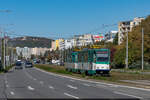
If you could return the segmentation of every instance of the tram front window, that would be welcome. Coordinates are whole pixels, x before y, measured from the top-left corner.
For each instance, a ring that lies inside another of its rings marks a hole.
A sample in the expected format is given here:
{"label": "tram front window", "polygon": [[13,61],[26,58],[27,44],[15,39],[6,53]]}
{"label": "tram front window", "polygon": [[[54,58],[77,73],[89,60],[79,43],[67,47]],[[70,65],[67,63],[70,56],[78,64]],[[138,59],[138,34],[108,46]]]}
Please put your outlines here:
{"label": "tram front window", "polygon": [[109,59],[108,54],[98,54],[96,55],[97,59],[97,62],[107,62]]}
{"label": "tram front window", "polygon": [[97,57],[97,62],[107,62],[108,61],[108,57]]}

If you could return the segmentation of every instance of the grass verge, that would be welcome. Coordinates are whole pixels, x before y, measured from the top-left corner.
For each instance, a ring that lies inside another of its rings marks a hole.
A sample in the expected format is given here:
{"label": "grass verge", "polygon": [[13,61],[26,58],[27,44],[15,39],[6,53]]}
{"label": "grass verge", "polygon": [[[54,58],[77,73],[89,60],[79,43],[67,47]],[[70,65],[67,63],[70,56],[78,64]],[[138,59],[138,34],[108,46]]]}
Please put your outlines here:
{"label": "grass verge", "polygon": [[78,74],[66,71],[64,67],[62,66],[50,65],[38,64],[40,65],[35,65],[35,67],[42,69],[46,71],[55,73],[59,74],[68,75],[74,77],[82,78],[91,80],[102,81],[116,83],[128,85],[131,85],[135,86],[135,84],[121,81],[122,80],[150,80],[150,74],[146,74],[132,73],[128,73],[124,72],[126,73],[121,72],[113,71],[110,72],[110,77],[102,76],[87,76],[84,74]]}
{"label": "grass verge", "polygon": [[6,66],[6,67],[5,71],[3,68],[0,72],[1,73],[7,72],[15,65],[10,65],[12,66]]}

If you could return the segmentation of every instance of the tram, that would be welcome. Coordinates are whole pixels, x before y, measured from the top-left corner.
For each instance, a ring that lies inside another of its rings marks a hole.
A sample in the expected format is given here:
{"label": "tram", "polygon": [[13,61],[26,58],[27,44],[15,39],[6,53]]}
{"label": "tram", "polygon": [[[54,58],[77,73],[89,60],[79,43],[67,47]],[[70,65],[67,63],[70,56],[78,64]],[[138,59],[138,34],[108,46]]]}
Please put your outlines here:
{"label": "tram", "polygon": [[90,75],[105,74],[109,74],[110,70],[111,70],[110,65],[110,50],[105,48],[97,49],[85,49],[87,48],[84,49],[79,51],[75,51],[67,54],[65,65],[66,70],[69,71],[79,73],[85,73],[86,75]]}

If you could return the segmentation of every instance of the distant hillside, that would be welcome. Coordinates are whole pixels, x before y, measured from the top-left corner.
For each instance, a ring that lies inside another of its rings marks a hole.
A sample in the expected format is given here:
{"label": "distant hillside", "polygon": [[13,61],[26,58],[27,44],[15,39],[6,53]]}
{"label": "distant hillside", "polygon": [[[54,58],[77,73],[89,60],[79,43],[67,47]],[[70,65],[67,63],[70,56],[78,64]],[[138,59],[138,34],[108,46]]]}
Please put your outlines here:
{"label": "distant hillside", "polygon": [[24,46],[28,47],[32,47],[30,48],[35,47],[45,47],[50,48],[51,47],[51,43],[52,39],[45,38],[41,37],[31,37],[27,36],[29,37],[25,36],[27,37],[21,37],[13,38],[8,40],[8,44],[14,47],[18,47],[16,46],[21,47],[26,47]]}

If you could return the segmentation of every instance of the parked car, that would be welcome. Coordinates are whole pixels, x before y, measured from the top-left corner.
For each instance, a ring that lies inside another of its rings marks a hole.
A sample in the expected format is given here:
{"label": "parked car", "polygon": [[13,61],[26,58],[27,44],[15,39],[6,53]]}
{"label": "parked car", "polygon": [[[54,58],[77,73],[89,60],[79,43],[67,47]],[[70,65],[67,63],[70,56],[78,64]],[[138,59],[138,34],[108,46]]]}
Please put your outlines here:
{"label": "parked car", "polygon": [[15,69],[23,69],[22,64],[22,62],[21,61],[17,61],[15,65]]}
{"label": "parked car", "polygon": [[32,68],[33,66],[32,62],[27,61],[25,64],[25,67],[28,68]]}

